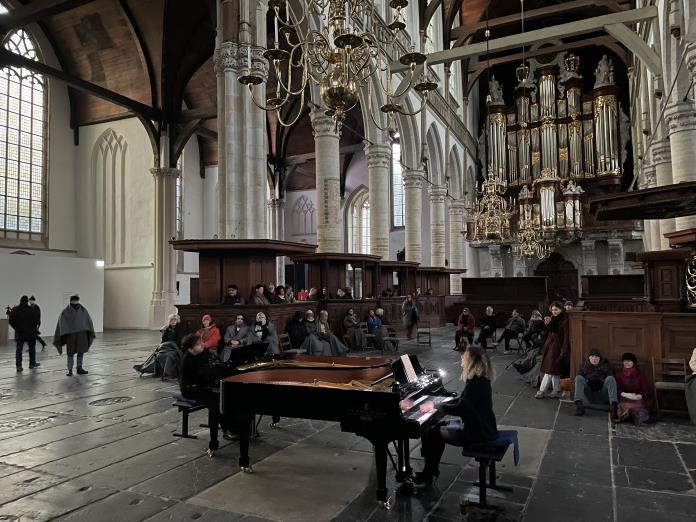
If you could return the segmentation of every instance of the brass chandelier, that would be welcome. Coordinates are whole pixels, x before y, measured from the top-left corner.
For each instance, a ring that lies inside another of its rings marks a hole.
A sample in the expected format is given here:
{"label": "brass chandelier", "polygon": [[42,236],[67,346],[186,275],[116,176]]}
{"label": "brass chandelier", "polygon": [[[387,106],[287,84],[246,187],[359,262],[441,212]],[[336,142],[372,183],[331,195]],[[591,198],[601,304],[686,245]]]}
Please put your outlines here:
{"label": "brass chandelier", "polygon": [[[246,68],[238,80],[249,87],[253,103],[262,110],[275,111],[280,125],[289,126],[296,122],[303,110],[307,86],[318,86],[322,101],[338,126],[343,121],[345,114],[359,103],[361,90],[365,95],[371,119],[380,129],[393,128],[395,114],[416,115],[427,107],[428,93],[436,89],[438,85],[425,72],[417,74],[416,69],[420,66],[427,72],[426,55],[412,47],[410,51],[400,56],[399,63],[408,66],[405,83],[398,88],[389,64],[390,59],[399,51],[398,34],[406,28],[402,13],[409,0],[391,0],[389,4],[393,12],[393,20],[388,24],[378,16],[374,0],[299,0],[290,6],[285,0],[269,0],[269,10],[274,16],[274,40],[272,48],[263,49],[263,56],[269,63],[269,69],[275,77],[275,92],[267,95],[265,101],[258,101],[252,86],[264,83],[267,79],[252,67],[251,45],[248,52]],[[417,111],[410,112],[398,101],[412,88],[420,95],[421,105]],[[387,125],[379,125],[382,119],[373,115],[372,96],[374,88],[380,91],[384,102],[378,109],[387,119]],[[281,116],[281,110],[292,98],[300,96],[299,107],[292,117],[286,114],[286,122]],[[316,21],[317,29],[306,29],[311,21]]]}
{"label": "brass chandelier", "polygon": [[502,175],[489,167],[486,178],[481,185],[481,189],[476,191],[477,199],[473,208],[468,209],[468,213],[473,223],[473,232],[467,240],[480,244],[509,243],[512,239],[510,228],[510,221],[514,212],[511,202],[503,197],[507,187]]}

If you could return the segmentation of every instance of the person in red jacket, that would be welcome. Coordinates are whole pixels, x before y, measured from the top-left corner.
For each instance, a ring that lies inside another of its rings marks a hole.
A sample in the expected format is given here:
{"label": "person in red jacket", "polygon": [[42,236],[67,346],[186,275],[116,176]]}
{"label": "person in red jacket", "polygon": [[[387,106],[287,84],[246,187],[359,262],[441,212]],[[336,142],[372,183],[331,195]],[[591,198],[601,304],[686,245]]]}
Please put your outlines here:
{"label": "person in red jacket", "polygon": [[637,356],[631,352],[627,352],[622,355],[622,369],[615,371],[615,377],[619,396],[618,413],[618,421],[620,422],[632,420],[636,425],[641,425],[649,422],[651,408],[649,387],[646,379],[637,366]]}
{"label": "person in red jacket", "polygon": [[473,343],[475,324],[475,318],[473,314],[471,314],[468,308],[464,308],[458,319],[455,337],[455,351],[459,347],[462,337],[467,337],[469,344]]}
{"label": "person in red jacket", "polygon": [[218,328],[209,314],[205,314],[201,320],[203,328],[202,328],[195,333],[200,337],[203,347],[207,350],[217,350],[221,340],[221,335]]}

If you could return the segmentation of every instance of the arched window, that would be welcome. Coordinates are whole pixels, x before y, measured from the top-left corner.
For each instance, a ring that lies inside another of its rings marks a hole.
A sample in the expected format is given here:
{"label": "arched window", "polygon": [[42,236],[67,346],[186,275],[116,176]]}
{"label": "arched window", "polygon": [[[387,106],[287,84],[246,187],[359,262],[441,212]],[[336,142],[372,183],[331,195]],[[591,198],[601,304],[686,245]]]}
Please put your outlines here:
{"label": "arched window", "polygon": [[176,178],[175,201],[175,233],[177,239],[183,239],[183,152],[177,163],[177,167],[179,174]]}
{"label": "arched window", "polygon": [[392,138],[391,149],[392,154],[391,169],[391,183],[392,205],[392,226],[395,228],[405,226],[404,217],[404,212],[405,202],[403,180],[402,175],[400,139],[398,134],[394,134]]}
{"label": "arched window", "polygon": [[370,254],[370,212],[368,192],[364,187],[353,197],[348,209],[346,220],[347,225],[348,249],[350,253]]}
{"label": "arched window", "polygon": [[[45,174],[46,82],[44,77],[25,68],[5,67],[0,70],[0,238],[39,240],[43,238],[46,230],[45,191]],[[5,37],[2,44],[5,49],[31,60],[39,60],[38,48],[29,33],[23,29],[18,29]],[[7,13],[6,9],[0,5],[0,13]]]}

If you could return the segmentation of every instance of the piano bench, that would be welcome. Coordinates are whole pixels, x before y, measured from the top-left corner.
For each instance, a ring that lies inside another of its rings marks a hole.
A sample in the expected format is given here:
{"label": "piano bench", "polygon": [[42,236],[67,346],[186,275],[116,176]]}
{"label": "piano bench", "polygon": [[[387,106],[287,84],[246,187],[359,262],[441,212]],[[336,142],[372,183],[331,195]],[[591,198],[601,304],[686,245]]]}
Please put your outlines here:
{"label": "piano bench", "polygon": [[174,433],[173,436],[184,438],[197,439],[197,436],[193,435],[189,435],[188,431],[189,425],[188,418],[189,414],[208,407],[205,402],[203,403],[176,398],[176,400],[172,405],[177,407],[179,412],[182,413],[182,428],[181,433]]}
{"label": "piano bench", "polygon": [[[479,487],[479,502],[471,502],[468,504],[487,509],[497,509],[497,507],[490,505],[487,501],[487,489],[490,488],[495,490],[511,492],[513,487],[497,484],[495,464],[502,460],[511,444],[509,442],[503,444],[492,446],[471,446],[462,448],[462,455],[466,457],[473,458],[479,463],[479,480],[473,484]],[[489,477],[487,483],[486,476],[487,469]]]}

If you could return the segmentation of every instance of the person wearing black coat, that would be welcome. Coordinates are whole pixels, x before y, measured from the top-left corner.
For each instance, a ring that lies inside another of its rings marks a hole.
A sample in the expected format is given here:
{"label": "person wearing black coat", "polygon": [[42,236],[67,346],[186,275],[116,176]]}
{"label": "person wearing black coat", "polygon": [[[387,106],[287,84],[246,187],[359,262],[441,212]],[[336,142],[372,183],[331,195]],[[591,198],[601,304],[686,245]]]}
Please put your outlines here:
{"label": "person wearing black coat", "polygon": [[170,314],[168,318],[169,322],[162,330],[161,344],[169,343],[173,343],[177,348],[181,348],[181,342],[184,336],[184,333],[180,323],[180,318],[178,314]]}
{"label": "person wearing black coat", "polygon": [[33,295],[29,297],[29,304],[34,311],[37,317],[37,321],[38,325],[37,330],[37,335],[36,339],[38,343],[42,345],[42,351],[44,351],[47,345],[40,335],[38,328],[41,324],[41,311],[40,307],[36,303],[36,299]]}
{"label": "person wearing black coat", "polygon": [[414,477],[414,483],[418,485],[430,483],[439,476],[439,463],[447,443],[458,446],[487,444],[493,442],[498,436],[496,419],[493,410],[491,381],[493,377],[493,371],[489,358],[480,348],[468,346],[461,355],[462,379],[466,382],[466,386],[456,401],[444,402],[435,406],[432,401],[426,401],[420,407],[421,412],[426,413],[434,408],[447,415],[451,415],[461,417],[444,425],[440,424],[425,433],[422,438],[422,454],[425,460],[424,469]]}
{"label": "person wearing black coat", "polygon": [[19,373],[23,371],[22,363],[24,343],[28,344],[29,350],[29,368],[33,369],[41,366],[36,361],[36,345],[38,333],[39,322],[38,317],[35,311],[29,304],[29,298],[26,295],[22,296],[18,305],[11,310],[9,317],[9,324],[15,330],[16,350],[16,371]]}
{"label": "person wearing black coat", "polygon": [[497,327],[496,322],[496,318],[493,307],[487,305],[485,312],[485,314],[480,321],[480,331],[477,339],[477,343],[480,344],[483,350],[487,350],[487,339],[495,337]]}
{"label": "person wearing black coat", "polygon": [[286,331],[289,336],[291,344],[293,349],[300,349],[307,335],[305,327],[303,323],[304,316],[301,311],[296,311],[292,318],[288,322],[286,326]]}

